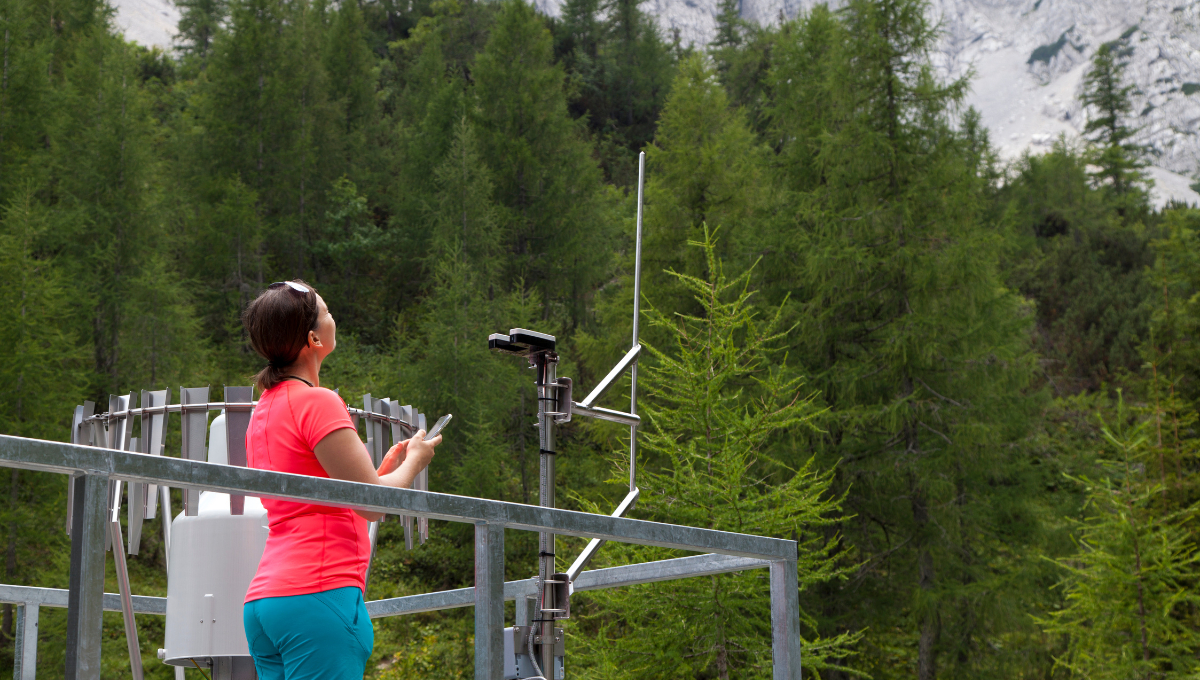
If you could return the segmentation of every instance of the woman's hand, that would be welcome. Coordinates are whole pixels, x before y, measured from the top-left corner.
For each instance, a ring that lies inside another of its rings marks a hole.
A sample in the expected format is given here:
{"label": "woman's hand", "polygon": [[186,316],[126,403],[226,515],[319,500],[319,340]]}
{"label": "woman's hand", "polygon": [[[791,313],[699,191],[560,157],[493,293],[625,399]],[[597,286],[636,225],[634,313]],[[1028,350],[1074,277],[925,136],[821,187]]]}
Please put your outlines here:
{"label": "woman's hand", "polygon": [[382,477],[394,471],[404,462],[409,441],[412,440],[405,440],[398,443],[391,448],[384,457],[382,462],[377,471],[377,476]]}
{"label": "woman's hand", "polygon": [[[394,470],[380,475],[381,483],[391,486],[400,486],[404,488],[410,488],[413,481],[417,475],[428,466],[435,453],[434,448],[441,443],[443,437],[439,434],[427,442],[424,438],[426,431],[422,429],[417,431],[412,438],[400,443],[389,452],[389,456],[395,451],[403,447],[403,459],[399,462]],[[383,465],[387,465],[386,458]]]}

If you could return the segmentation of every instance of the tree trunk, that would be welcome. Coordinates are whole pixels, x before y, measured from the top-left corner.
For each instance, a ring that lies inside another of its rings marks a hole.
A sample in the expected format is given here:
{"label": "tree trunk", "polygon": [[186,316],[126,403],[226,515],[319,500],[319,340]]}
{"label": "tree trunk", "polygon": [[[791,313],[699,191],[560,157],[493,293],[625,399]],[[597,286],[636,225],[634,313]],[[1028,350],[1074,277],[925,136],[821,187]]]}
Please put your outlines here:
{"label": "tree trunk", "polygon": [[[927,502],[924,489],[919,486],[915,474],[910,476],[910,490],[915,532],[918,539],[918,587],[927,594],[933,590],[935,578],[933,560],[924,536],[929,521]],[[935,648],[940,632],[940,621],[936,608],[931,607],[921,615],[918,649],[918,680],[934,680],[936,676],[936,652]]]}

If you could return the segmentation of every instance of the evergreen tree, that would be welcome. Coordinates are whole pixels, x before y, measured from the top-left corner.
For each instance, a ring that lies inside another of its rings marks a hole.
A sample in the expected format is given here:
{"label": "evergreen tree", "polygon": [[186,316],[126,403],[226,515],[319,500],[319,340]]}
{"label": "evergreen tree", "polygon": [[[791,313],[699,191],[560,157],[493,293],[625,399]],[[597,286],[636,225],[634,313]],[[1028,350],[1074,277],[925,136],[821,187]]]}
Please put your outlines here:
{"label": "evergreen tree", "polygon": [[924,3],[916,0],[853,0],[843,11],[841,28],[830,26],[828,14],[815,11],[784,37],[801,43],[787,49],[822,60],[792,73],[778,67],[772,75],[778,97],[771,112],[785,164],[780,179],[791,196],[772,256],[772,286],[777,303],[788,290],[795,296],[798,327],[793,348],[833,413],[820,440],[823,466],[839,463],[834,489],[846,495],[846,510],[859,519],[845,527],[855,561],[861,565],[854,588],[829,588],[815,595],[832,630],[871,628],[863,670],[878,678],[907,677],[930,680],[941,673],[1007,676],[1024,658],[982,651],[993,636],[1013,634],[1029,623],[992,595],[1024,569],[1023,563],[994,558],[1001,546],[1035,540],[1037,529],[1030,500],[1036,475],[1011,445],[1023,436],[1033,402],[1023,395],[1033,372],[1022,299],[1001,285],[998,268],[1002,245],[996,232],[980,224],[981,193],[970,141],[951,127],[951,117],[965,93],[965,81],[938,81],[928,55],[936,36]]}
{"label": "evergreen tree", "polygon": [[73,60],[63,73],[65,83],[61,104],[65,112],[54,148],[56,218],[46,238],[69,254],[70,278],[81,285],[76,304],[88,311],[83,327],[90,331],[99,391],[116,394],[126,386],[127,372],[142,359],[127,344],[136,334],[129,321],[142,313],[135,301],[135,285],[156,250],[166,245],[159,214],[156,175],[158,168],[153,152],[154,122],[137,75],[135,56],[127,45],[98,26],[76,44]]}
{"label": "evergreen tree", "polygon": [[[844,94],[836,84],[838,61],[837,48],[845,38],[845,27],[825,5],[817,5],[806,15],[781,27],[767,80],[771,100],[766,116],[769,122],[767,141],[776,152],[775,162],[780,166],[784,191],[804,192],[828,182],[819,157],[826,132],[836,125],[835,117],[839,100]],[[775,270],[769,258],[764,264],[771,268],[773,276],[787,275]],[[795,282],[785,282],[784,287],[791,287]]]}
{"label": "evergreen tree", "polygon": [[[775,441],[798,445],[813,432],[820,412],[808,387],[781,360],[780,341],[787,333],[779,311],[761,318],[751,303],[750,270],[730,278],[716,255],[716,239],[704,229],[700,242],[691,242],[704,256],[705,270],[700,276],[673,274],[701,306],[698,315],[654,308],[647,312],[647,321],[670,340],[667,346],[646,345],[654,361],[645,365],[642,452],[651,463],[640,466],[637,517],[720,530],[799,539],[799,575],[802,590],[841,577],[832,558],[839,550],[838,541],[828,541],[820,529],[838,523],[838,500],[830,495],[831,473],[819,470],[812,459],[795,468],[770,454]],[[769,590],[754,572],[587,593],[584,624],[592,629],[577,637],[585,652],[584,677],[685,678],[770,677],[771,651],[763,631],[769,630]],[[828,658],[846,655],[856,635],[823,639],[816,633],[806,641],[802,658],[808,672],[826,667]],[[615,564],[676,557],[672,550],[609,543],[602,558]],[[618,469],[616,484],[628,480],[628,470]],[[811,626],[812,618],[802,612],[802,620]]]}
{"label": "evergreen tree", "polygon": [[[0,386],[0,434],[62,441],[69,430],[69,405],[80,402],[87,382],[87,354],[72,335],[72,312],[62,271],[58,263],[37,249],[47,225],[47,210],[36,202],[32,184],[27,182],[0,211]],[[23,471],[14,468],[4,470],[8,488],[0,514],[0,531],[4,535],[3,582],[16,585],[45,585],[53,570],[47,568],[67,549],[60,522],[65,501],[65,486],[58,474]],[[8,641],[14,637],[12,605],[4,605],[0,633]],[[2,656],[7,657],[13,652],[10,643]]]}
{"label": "evergreen tree", "polygon": [[20,181],[29,181],[29,174],[44,168],[45,162],[37,162],[45,153],[45,143],[57,111],[52,114],[52,62],[53,38],[45,34],[36,5],[28,0],[4,0],[0,5],[0,37],[3,41],[3,53],[10,56],[0,66],[0,202],[6,202],[23,189]]}
{"label": "evergreen tree", "polygon": [[607,0],[600,6],[606,18],[605,26],[606,38],[603,51],[608,67],[606,82],[608,97],[607,125],[613,126],[624,143],[635,150],[650,142],[653,137],[654,124],[666,98],[671,82],[670,58],[665,43],[660,39],[654,19],[639,7],[644,0]]}
{"label": "evergreen tree", "polygon": [[176,4],[180,9],[180,20],[178,24],[178,32],[173,40],[179,45],[178,50],[185,60],[195,60],[201,69],[205,66],[214,40],[228,16],[228,0],[178,0]]}
{"label": "evergreen tree", "polygon": [[716,34],[713,40],[710,44],[710,48],[718,52],[731,48],[735,50],[742,44],[742,33],[746,26],[741,17],[741,0],[722,0],[719,4],[719,11],[716,18],[717,23]]}
{"label": "evergreen tree", "polygon": [[567,0],[562,7],[562,18],[556,35],[555,50],[568,72],[579,81],[577,86],[582,90],[577,94],[578,100],[572,104],[580,107],[582,111],[591,110],[596,104],[589,105],[595,97],[602,96],[602,65],[599,61],[600,49],[604,41],[600,0]]}
{"label": "evergreen tree", "polygon": [[[379,153],[369,153],[368,144],[378,140],[379,125],[375,95],[378,69],[375,58],[368,45],[365,22],[357,0],[346,0],[340,4],[332,18],[323,52],[323,63],[330,89],[328,98],[337,111],[345,173],[362,181],[372,175],[383,174],[387,166]],[[371,177],[373,183],[382,182],[381,178]],[[371,167],[371,160],[377,161],[377,167]]]}
{"label": "evergreen tree", "polygon": [[1119,213],[1124,216],[1127,211],[1143,208],[1147,198],[1144,190],[1138,187],[1146,182],[1139,169],[1146,166],[1141,159],[1142,148],[1130,141],[1138,131],[1129,127],[1126,121],[1131,112],[1130,96],[1136,87],[1124,82],[1124,72],[1131,49],[1117,41],[1101,45],[1093,58],[1091,68],[1084,77],[1081,102],[1090,114],[1083,133],[1095,144],[1089,155],[1089,160],[1100,168],[1095,175],[1096,182],[1107,187],[1112,193]]}
{"label": "evergreen tree", "polygon": [[600,174],[578,124],[567,116],[563,69],[552,64],[551,36],[532,6],[521,0],[505,0],[484,50],[476,58],[474,68],[474,93],[478,107],[474,115],[482,158],[493,171],[496,201],[504,208],[505,244],[510,253],[505,273],[510,281],[524,279],[545,301],[544,317],[563,315],[574,326],[584,321],[586,301],[607,270],[611,233],[606,214],[608,206],[600,189]]}
{"label": "evergreen tree", "polygon": [[169,213],[170,224],[186,235],[191,248],[182,262],[182,274],[192,281],[190,298],[202,327],[197,332],[210,341],[216,365],[228,376],[252,374],[256,359],[249,347],[241,320],[241,313],[262,288],[269,282],[262,226],[255,193],[236,177],[198,177],[177,168],[173,172],[195,180],[187,193],[181,192],[177,207]]}
{"label": "evergreen tree", "polygon": [[[770,26],[762,27],[741,18],[741,0],[722,0],[717,18],[716,38],[708,46],[707,50],[713,59],[721,81],[726,88],[733,103],[745,109],[754,129],[764,133],[766,122],[763,112],[768,100],[767,89],[768,75],[774,61],[779,27]],[[825,10],[825,5],[817,5],[818,10]]]}
{"label": "evergreen tree", "polygon": [[324,9],[306,2],[284,3],[279,0],[236,0],[231,3],[230,27],[215,43],[205,86],[204,109],[200,114],[203,125],[197,132],[194,172],[206,171],[227,177],[238,176],[257,196],[275,271],[290,278],[303,276],[314,267],[309,251],[324,214],[323,200],[334,179],[340,176],[346,165],[336,157],[336,109],[329,103],[327,77],[320,61],[325,18]]}
{"label": "evergreen tree", "polygon": [[1200,439],[1196,436],[1200,413],[1195,375],[1200,348],[1195,341],[1198,317],[1196,307],[1200,281],[1197,266],[1197,229],[1200,225],[1200,213],[1194,209],[1176,208],[1165,213],[1165,238],[1153,243],[1156,257],[1154,265],[1146,271],[1147,284],[1154,292],[1148,299],[1152,312],[1146,341],[1142,347],[1144,384],[1138,386],[1146,398],[1146,418],[1153,423],[1150,478],[1156,477],[1162,488],[1162,512],[1186,510],[1197,498],[1195,478],[1189,471],[1200,453]]}
{"label": "evergreen tree", "polygon": [[1200,383],[1195,376],[1200,375],[1200,345],[1193,341],[1200,329],[1200,267],[1200,209],[1174,209],[1166,211],[1163,237],[1152,244],[1156,257],[1153,268],[1147,272],[1148,284],[1153,293],[1146,297],[1154,301],[1151,323],[1152,353],[1162,356],[1167,364],[1168,379],[1185,403],[1200,404]]}
{"label": "evergreen tree", "polygon": [[0,311],[3,315],[3,375],[0,399],[5,406],[0,410],[0,432],[11,435],[60,440],[66,427],[66,403],[79,399],[86,384],[87,358],[72,333],[72,311],[63,270],[58,262],[39,251],[49,224],[49,211],[37,202],[32,184],[27,182],[0,212],[0,286],[3,291]]}
{"label": "evergreen tree", "polygon": [[1143,272],[1154,260],[1147,231],[1126,227],[1104,195],[1089,185],[1085,158],[1062,139],[1045,155],[1024,157],[1013,165],[1013,172],[997,196],[1001,222],[1012,235],[1014,248],[1008,253],[1007,278],[1010,284],[1036,303],[1037,332],[1035,338],[1047,383],[1061,396],[1085,389],[1093,390],[1126,374],[1136,373],[1142,362],[1138,346],[1146,340],[1150,309],[1144,304],[1154,293]]}
{"label": "evergreen tree", "polygon": [[601,166],[610,180],[619,186],[631,186],[636,180],[636,153],[653,138],[655,124],[670,87],[674,63],[668,45],[662,40],[654,20],[641,7],[643,0],[570,0],[563,7],[563,19],[554,24],[556,32],[556,52],[570,77],[573,95],[569,108],[574,116],[585,116],[590,129],[596,137]]}
{"label": "evergreen tree", "polygon": [[1171,512],[1159,512],[1162,489],[1150,473],[1154,466],[1150,441],[1151,420],[1132,428],[1122,422],[1128,415],[1120,408],[1115,425],[1103,430],[1114,456],[1105,461],[1105,476],[1095,480],[1084,477],[1073,479],[1088,490],[1085,516],[1078,524],[1079,554],[1057,560],[1066,573],[1063,583],[1067,605],[1039,621],[1050,634],[1068,636],[1068,652],[1055,662],[1073,676],[1092,678],[1193,678],[1197,665],[1197,649],[1200,644],[1194,613],[1198,603],[1192,587],[1198,557],[1188,532],[1183,529],[1195,512],[1192,508]]}
{"label": "evergreen tree", "polygon": [[390,91],[391,119],[396,125],[395,150],[391,158],[393,177],[386,196],[379,201],[389,214],[388,249],[395,257],[394,267],[388,273],[394,284],[387,294],[393,309],[406,307],[422,295],[425,266],[431,247],[431,224],[428,218],[432,198],[437,192],[435,170],[445,159],[453,142],[456,127],[465,115],[469,117],[473,103],[468,93],[476,54],[482,50],[499,4],[473,3],[440,3],[434,7],[432,15],[422,18],[408,38],[395,47],[395,76],[384,86]]}
{"label": "evergreen tree", "polygon": [[682,62],[660,120],[654,144],[647,149],[646,223],[654,228],[646,230],[643,266],[647,295],[664,308],[693,311],[696,304],[691,293],[666,271],[674,271],[698,277],[706,268],[702,252],[686,243],[701,240],[705,225],[722,230],[724,237],[718,246],[720,258],[739,263],[749,243],[755,241],[757,211],[765,204],[770,193],[764,187],[766,156],[747,124],[743,111],[732,108],[709,60],[695,54]]}

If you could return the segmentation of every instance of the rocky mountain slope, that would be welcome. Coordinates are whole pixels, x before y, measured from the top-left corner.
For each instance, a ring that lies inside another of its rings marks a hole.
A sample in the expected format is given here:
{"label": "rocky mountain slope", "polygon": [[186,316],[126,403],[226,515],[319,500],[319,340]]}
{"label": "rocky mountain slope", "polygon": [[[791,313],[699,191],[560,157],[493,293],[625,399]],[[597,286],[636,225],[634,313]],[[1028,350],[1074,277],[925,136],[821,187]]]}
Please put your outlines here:
{"label": "rocky mountain slope", "polygon": [[[933,58],[948,77],[974,72],[968,104],[979,110],[1001,154],[1011,158],[1027,150],[1045,150],[1061,134],[1077,138],[1086,118],[1077,101],[1083,75],[1098,45],[1117,40],[1129,53],[1128,75],[1138,87],[1134,99],[1141,142],[1150,149],[1156,203],[1161,204],[1172,198],[1200,204],[1200,195],[1187,186],[1200,171],[1200,0],[933,0],[931,10],[943,28],[943,36]],[[116,23],[130,41],[168,47],[180,14],[171,0],[111,0],[117,10]],[[642,7],[655,16],[668,36],[676,29],[684,42],[705,45],[714,31],[718,0],[647,0]],[[815,0],[742,0],[742,17],[761,24],[777,22],[781,16],[791,18],[815,5]],[[541,10],[551,15],[559,14],[563,0],[535,0]]]}

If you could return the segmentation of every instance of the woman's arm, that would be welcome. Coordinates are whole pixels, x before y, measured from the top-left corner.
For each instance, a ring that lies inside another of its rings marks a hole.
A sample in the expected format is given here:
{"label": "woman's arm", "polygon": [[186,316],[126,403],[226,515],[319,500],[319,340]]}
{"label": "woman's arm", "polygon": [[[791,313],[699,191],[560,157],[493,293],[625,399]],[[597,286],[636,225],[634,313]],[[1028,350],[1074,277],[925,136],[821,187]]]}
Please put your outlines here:
{"label": "woman's arm", "polygon": [[[354,429],[344,428],[335,431],[324,437],[313,449],[325,472],[332,478],[369,484],[379,484],[400,488],[409,488],[419,472],[428,465],[434,454],[434,449],[442,440],[441,434],[428,441],[424,440],[425,430],[419,430],[411,439],[398,443],[389,450],[379,469],[375,469],[363,443]],[[371,521],[376,521],[382,517],[382,513],[355,510],[359,515]]]}

